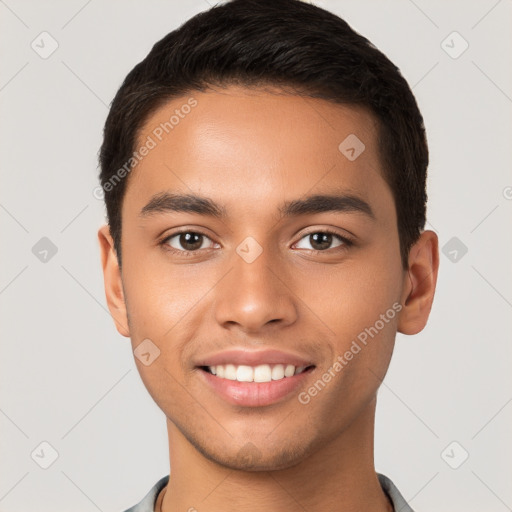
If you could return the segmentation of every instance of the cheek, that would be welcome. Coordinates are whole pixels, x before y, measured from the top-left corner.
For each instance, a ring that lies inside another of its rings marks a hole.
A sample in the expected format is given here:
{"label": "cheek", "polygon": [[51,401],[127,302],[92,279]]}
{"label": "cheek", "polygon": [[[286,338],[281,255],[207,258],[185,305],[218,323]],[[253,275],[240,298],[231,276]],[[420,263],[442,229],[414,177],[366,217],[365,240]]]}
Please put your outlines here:
{"label": "cheek", "polygon": [[208,281],[206,274],[201,276],[191,270],[193,266],[167,264],[164,258],[155,251],[150,251],[157,254],[146,254],[126,251],[126,257],[124,261],[123,279],[132,338],[154,337],[158,339],[167,337],[190,311],[195,307],[200,297],[206,293],[208,288]]}
{"label": "cheek", "polygon": [[163,386],[165,388],[179,386],[178,382],[183,384],[189,370],[185,365],[189,358],[190,347],[202,321],[207,321],[210,292],[219,280],[218,273],[198,269],[191,265],[170,265],[161,257],[147,256],[133,252],[125,259],[124,272],[124,285],[128,315],[130,319],[130,335],[133,351],[140,345],[150,339],[150,346],[159,356],[151,366],[146,366],[137,361],[137,365],[142,378],[154,398],[153,391]]}
{"label": "cheek", "polygon": [[318,316],[330,329],[334,345],[335,359],[341,356],[347,368],[342,371],[349,374],[356,372],[359,376],[365,367],[363,378],[368,378],[368,367],[380,376],[389,363],[395,339],[397,322],[401,306],[399,302],[401,294],[402,280],[400,260],[393,247],[386,245],[367,252],[362,259],[354,258],[349,264],[340,266],[332,270],[324,281],[324,287],[311,290],[305,302],[309,302],[313,311],[318,312]]}
{"label": "cheek", "polygon": [[401,276],[397,265],[389,266],[381,262],[375,265],[359,263],[350,265],[333,267],[321,276],[311,276],[309,282],[315,284],[304,288],[302,298],[305,304],[314,312],[318,312],[318,318],[324,321],[334,334],[341,340],[346,340],[356,335],[366,327],[370,327],[400,298],[401,284]]}

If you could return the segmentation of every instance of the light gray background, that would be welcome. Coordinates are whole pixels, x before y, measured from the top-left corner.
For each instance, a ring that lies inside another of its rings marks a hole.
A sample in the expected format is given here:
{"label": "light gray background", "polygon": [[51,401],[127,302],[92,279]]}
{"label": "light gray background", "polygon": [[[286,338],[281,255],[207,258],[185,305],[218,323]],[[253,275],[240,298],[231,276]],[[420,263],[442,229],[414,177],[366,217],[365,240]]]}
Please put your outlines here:
{"label": "light gray background", "polygon": [[[209,4],[205,1],[32,1],[0,0],[1,73],[0,78],[1,121],[0,126],[1,173],[0,212],[2,244],[0,274],[1,341],[0,364],[0,512],[121,511],[139,501],[156,481],[169,472],[165,418],[141,383],[127,339],[118,334],[106,309],[96,232],[104,219],[104,205],[92,195],[97,183],[97,153],[108,106],[126,73],[147,54],[153,43]],[[438,233],[441,247],[448,243],[468,246],[466,255],[449,245],[441,257],[438,286],[429,325],[415,337],[398,335],[394,358],[380,391],[376,425],[375,469],[391,477],[416,511],[512,511],[512,389],[511,385],[512,233],[509,222],[512,208],[511,142],[512,136],[511,0],[447,1],[408,0],[366,1],[325,0],[317,3],[338,14],[385,52],[398,65],[411,85],[425,118],[430,148],[428,227]],[[49,237],[59,251],[42,263],[31,250],[42,237]],[[58,42],[58,49],[45,60],[31,48],[32,40],[48,49],[52,41],[38,37],[45,30]],[[58,452],[58,459],[46,470],[39,466],[52,455],[44,440]],[[463,44],[456,31],[470,44],[467,50],[455,59]],[[466,450],[470,457],[455,470],[460,463]]]}

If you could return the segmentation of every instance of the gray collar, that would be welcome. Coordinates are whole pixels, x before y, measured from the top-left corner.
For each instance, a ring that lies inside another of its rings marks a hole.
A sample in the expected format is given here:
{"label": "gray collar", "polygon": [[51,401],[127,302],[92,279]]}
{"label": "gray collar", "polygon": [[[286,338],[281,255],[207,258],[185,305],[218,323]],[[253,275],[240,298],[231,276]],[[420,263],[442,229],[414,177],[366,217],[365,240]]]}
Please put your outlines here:
{"label": "gray collar", "polygon": [[[390,478],[382,474],[377,473],[378,478],[382,488],[389,497],[394,507],[394,512],[415,512],[407,503],[399,491]],[[156,483],[139,503],[126,510],[125,512],[154,512],[155,504],[159,493],[167,484],[169,480],[169,475],[163,477]]]}

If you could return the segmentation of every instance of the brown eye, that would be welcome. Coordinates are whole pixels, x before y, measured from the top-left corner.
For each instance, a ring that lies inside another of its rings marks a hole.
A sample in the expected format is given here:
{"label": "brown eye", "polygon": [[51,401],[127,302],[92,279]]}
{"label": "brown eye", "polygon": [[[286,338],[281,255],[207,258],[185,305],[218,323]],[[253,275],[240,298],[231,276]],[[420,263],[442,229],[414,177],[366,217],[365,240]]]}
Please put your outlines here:
{"label": "brown eye", "polygon": [[[325,252],[326,250],[343,246],[351,246],[351,241],[335,233],[328,231],[317,231],[305,235],[297,245],[298,248]],[[304,240],[309,243],[310,247],[304,246],[301,247],[299,244],[303,243]],[[337,240],[339,242],[335,245],[331,245]]]}
{"label": "brown eye", "polygon": [[203,248],[203,244],[206,239],[209,240],[209,238],[204,235],[200,233],[188,231],[186,232],[177,233],[166,238],[163,242],[171,247],[175,250],[179,252],[192,252],[197,250]]}
{"label": "brown eye", "polygon": [[315,233],[308,236],[313,249],[318,250],[322,250],[330,248],[332,242],[333,236],[329,233]]}

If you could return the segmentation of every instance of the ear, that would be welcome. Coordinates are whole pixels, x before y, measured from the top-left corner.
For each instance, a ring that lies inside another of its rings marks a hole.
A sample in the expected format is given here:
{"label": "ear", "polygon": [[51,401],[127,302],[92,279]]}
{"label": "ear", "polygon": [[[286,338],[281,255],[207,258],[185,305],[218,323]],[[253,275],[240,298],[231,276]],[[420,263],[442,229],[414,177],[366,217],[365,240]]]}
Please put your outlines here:
{"label": "ear", "polygon": [[417,334],[425,327],[431,310],[437,281],[439,263],[438,238],[435,232],[428,230],[423,232],[418,240],[410,249],[408,262],[409,268],[405,277],[401,301],[402,307],[397,327],[398,332],[409,335]]}
{"label": "ear", "polygon": [[126,337],[130,337],[127,318],[127,313],[122,284],[121,274],[116,253],[114,247],[114,243],[110,233],[110,229],[108,225],[104,225],[98,230],[98,235],[104,279],[104,284],[107,303],[108,307],[117,329],[120,334]]}

